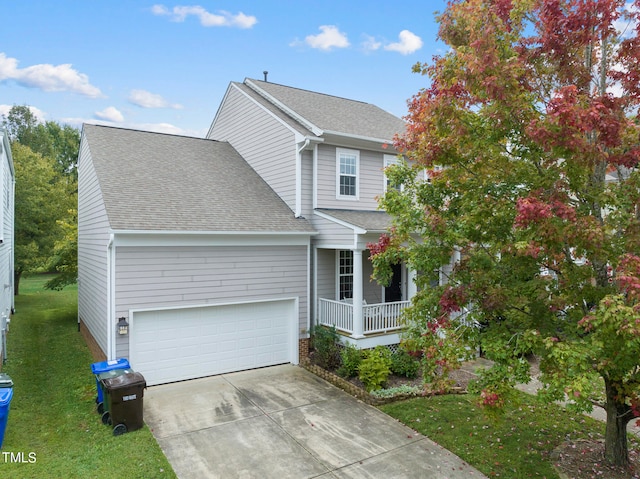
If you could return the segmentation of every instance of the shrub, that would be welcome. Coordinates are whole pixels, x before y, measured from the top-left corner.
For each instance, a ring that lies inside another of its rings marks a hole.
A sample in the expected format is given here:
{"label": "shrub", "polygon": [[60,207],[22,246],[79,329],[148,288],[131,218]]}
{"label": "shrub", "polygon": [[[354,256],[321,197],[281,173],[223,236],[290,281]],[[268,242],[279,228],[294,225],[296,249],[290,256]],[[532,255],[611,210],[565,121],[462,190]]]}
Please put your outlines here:
{"label": "shrub", "polygon": [[402,385],[392,388],[375,390],[370,393],[377,398],[392,398],[396,396],[417,396],[421,394],[423,389],[419,386]]}
{"label": "shrub", "polygon": [[391,365],[392,363],[390,350],[383,346],[377,346],[376,348],[367,351],[358,368],[359,378],[363,383],[368,392],[379,389],[383,386],[391,372]]}
{"label": "shrub", "polygon": [[341,365],[337,372],[341,377],[348,378],[355,377],[358,372],[358,367],[360,366],[362,359],[362,351],[354,345],[348,344],[340,351]]}
{"label": "shrub", "polygon": [[403,349],[400,349],[392,355],[392,359],[391,370],[394,374],[412,379],[414,379],[417,375],[420,365],[419,361]]}
{"label": "shrub", "polygon": [[334,326],[330,328],[318,325],[313,328],[311,332],[311,346],[314,351],[314,362],[319,366],[325,369],[334,369],[340,364],[339,345],[339,336]]}

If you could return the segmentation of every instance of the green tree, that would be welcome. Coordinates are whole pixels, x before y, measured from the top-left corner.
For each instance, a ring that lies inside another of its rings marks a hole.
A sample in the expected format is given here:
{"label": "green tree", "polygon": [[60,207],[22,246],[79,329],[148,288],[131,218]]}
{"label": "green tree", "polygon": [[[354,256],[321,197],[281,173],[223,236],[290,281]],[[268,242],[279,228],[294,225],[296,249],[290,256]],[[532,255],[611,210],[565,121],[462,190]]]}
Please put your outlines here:
{"label": "green tree", "polygon": [[69,125],[61,125],[54,121],[39,122],[28,106],[22,106],[14,105],[10,110],[7,116],[3,118],[3,126],[7,131],[11,139],[31,148],[35,152],[40,154],[44,157],[53,159],[57,170],[64,175],[68,175],[77,180],[77,161],[80,138],[79,130]]}
{"label": "green tree", "polygon": [[[371,247],[377,277],[389,278],[390,265],[402,259],[417,272],[419,291],[408,314],[407,344],[423,351],[426,363],[448,365],[462,357],[470,337],[477,332],[483,351],[496,364],[480,381],[484,403],[499,404],[509,387],[530,377],[526,353],[540,354],[544,396],[550,400],[569,398],[576,409],[590,410],[598,381],[604,386],[604,404],[607,414],[605,449],[608,463],[628,465],[626,423],[638,416],[640,381],[640,194],[638,109],[640,101],[640,70],[639,1],[627,10],[623,0],[453,0],[439,18],[439,38],[449,46],[449,52],[413,69],[429,77],[431,83],[410,100],[407,132],[396,141],[410,163],[390,168],[391,181],[405,185],[402,191],[391,189],[380,202],[394,220],[390,235]],[[447,272],[447,284],[431,287],[433,271]],[[453,256],[458,258],[453,268],[444,268]],[[432,179],[422,179],[425,169]]]}
{"label": "green tree", "polygon": [[64,229],[58,220],[65,218],[69,210],[75,207],[75,195],[69,194],[69,186],[66,181],[62,181],[51,160],[44,157],[18,142],[13,142],[12,149],[16,176],[15,207],[15,295],[19,293],[19,285],[22,274],[27,273],[48,271],[51,266],[55,244],[64,237]]}
{"label": "green tree", "polygon": [[77,282],[77,275],[78,271],[77,266],[78,261],[77,248],[78,229],[77,224],[77,209],[70,209],[66,219],[58,220],[57,223],[63,231],[63,236],[54,243],[53,256],[50,265],[58,274],[46,283],[44,288],[58,290]]}
{"label": "green tree", "polygon": [[[35,175],[30,174],[28,169],[21,171],[22,178],[16,173],[16,271],[15,294],[19,293],[19,279],[23,272],[55,271],[59,274],[46,284],[47,288],[58,289],[75,282],[77,277],[77,214],[75,209],[77,196],[77,161],[80,138],[80,131],[68,125],[61,125],[52,121],[40,123],[29,107],[14,105],[3,119],[3,125],[9,134],[13,144],[28,148],[30,152],[39,156],[38,160],[22,148],[19,155],[13,159],[17,163],[24,161],[27,166],[35,162],[41,167]],[[46,204],[48,208],[31,208],[37,203]],[[45,169],[45,162],[50,165]]]}

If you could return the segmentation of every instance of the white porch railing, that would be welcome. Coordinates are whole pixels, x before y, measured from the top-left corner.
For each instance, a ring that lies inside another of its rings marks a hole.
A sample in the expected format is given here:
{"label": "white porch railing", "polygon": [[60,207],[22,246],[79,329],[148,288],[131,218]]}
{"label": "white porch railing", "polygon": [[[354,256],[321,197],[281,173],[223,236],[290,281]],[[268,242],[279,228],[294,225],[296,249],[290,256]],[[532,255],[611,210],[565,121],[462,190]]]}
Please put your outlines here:
{"label": "white porch railing", "polygon": [[320,299],[319,306],[319,323],[326,326],[335,326],[337,330],[349,333],[350,335],[353,331],[353,305],[344,302],[325,299]]}
{"label": "white porch railing", "polygon": [[[395,332],[402,328],[400,318],[402,310],[410,305],[410,301],[403,301],[390,303],[368,304],[362,306],[363,310],[363,323],[364,334]],[[335,326],[337,330],[349,334],[353,334],[353,309],[354,305],[346,302],[320,298],[319,303],[319,324],[330,326]]]}

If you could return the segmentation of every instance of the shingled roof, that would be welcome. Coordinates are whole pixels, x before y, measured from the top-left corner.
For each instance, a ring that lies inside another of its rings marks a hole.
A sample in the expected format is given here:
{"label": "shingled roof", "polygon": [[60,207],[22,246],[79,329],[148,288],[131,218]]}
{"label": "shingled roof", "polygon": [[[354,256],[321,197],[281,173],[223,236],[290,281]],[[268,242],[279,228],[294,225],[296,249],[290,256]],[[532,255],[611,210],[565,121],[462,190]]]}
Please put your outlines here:
{"label": "shingled roof", "polygon": [[295,218],[293,212],[246,162],[229,143],[212,140],[85,124],[83,130],[84,141],[96,172],[111,227],[116,230],[150,230],[218,232],[273,232],[312,233],[313,229],[308,221],[302,218]]}
{"label": "shingled roof", "polygon": [[402,134],[406,126],[403,120],[374,105],[368,103],[310,91],[253,79],[245,79],[244,84],[259,94],[267,101],[277,106],[284,115],[292,117],[298,121],[310,131],[317,135],[321,135],[326,133],[353,136],[385,142],[390,142],[396,134]]}
{"label": "shingled roof", "polygon": [[343,222],[364,230],[370,233],[375,233],[386,232],[391,226],[391,218],[386,212],[382,211],[343,210],[339,209],[325,209],[319,208],[315,210]]}

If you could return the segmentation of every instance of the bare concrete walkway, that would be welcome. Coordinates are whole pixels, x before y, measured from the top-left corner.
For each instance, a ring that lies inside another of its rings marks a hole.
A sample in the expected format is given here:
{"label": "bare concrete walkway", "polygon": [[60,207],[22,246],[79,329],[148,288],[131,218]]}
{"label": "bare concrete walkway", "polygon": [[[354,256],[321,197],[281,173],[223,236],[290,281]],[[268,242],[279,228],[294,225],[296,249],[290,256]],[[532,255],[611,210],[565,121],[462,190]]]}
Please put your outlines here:
{"label": "bare concrete walkway", "polygon": [[267,479],[344,478],[454,479],[485,478],[482,474],[448,451],[373,407],[365,404],[303,369],[292,365],[279,366],[151,387],[145,393],[144,411],[145,419],[179,478]]}

